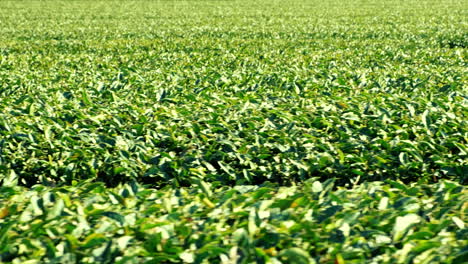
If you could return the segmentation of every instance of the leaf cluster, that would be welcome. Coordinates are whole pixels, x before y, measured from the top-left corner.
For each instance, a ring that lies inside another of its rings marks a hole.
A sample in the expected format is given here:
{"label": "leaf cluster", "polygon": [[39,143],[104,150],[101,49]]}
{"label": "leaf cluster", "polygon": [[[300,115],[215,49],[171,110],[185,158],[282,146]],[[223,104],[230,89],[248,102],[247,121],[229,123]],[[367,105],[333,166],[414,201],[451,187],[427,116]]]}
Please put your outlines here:
{"label": "leaf cluster", "polygon": [[1,187],[0,192],[0,262],[5,263],[190,263],[409,263],[461,263],[467,259],[466,227],[467,199],[466,188],[454,182],[445,181],[430,185],[404,185],[395,181],[366,183],[349,189],[343,188],[333,189],[334,181],[321,182],[311,179],[300,186],[280,187],[274,185],[225,187],[216,188],[205,182],[205,188],[187,188],[158,190],[132,183],[113,188],[106,188],[103,183],[81,183],[75,186],[61,187],[36,186],[30,189],[22,187]]}

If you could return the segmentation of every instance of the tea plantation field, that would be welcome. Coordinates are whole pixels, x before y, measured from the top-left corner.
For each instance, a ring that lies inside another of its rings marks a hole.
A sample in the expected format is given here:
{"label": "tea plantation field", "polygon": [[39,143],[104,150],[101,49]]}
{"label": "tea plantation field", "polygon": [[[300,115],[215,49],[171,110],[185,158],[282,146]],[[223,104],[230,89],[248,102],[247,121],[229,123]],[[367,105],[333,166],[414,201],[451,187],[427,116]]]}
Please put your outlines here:
{"label": "tea plantation field", "polygon": [[464,1],[305,0],[211,1],[18,0],[0,2],[0,263],[409,263],[468,263],[468,190],[468,3]]}

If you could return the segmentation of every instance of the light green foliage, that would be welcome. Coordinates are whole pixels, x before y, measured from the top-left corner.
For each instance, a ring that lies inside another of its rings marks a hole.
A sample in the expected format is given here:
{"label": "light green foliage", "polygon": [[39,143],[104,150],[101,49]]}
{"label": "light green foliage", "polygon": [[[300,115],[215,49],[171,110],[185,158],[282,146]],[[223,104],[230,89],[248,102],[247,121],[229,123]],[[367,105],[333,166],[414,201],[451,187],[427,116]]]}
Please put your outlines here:
{"label": "light green foliage", "polygon": [[82,179],[95,178],[114,186],[131,178],[157,186],[168,185],[189,186],[195,176],[208,182],[221,181],[226,184],[257,184],[266,181],[290,183],[316,176],[324,180],[336,176],[342,185],[357,177],[364,180],[399,179],[405,181],[433,182],[446,177],[466,184],[467,169],[466,12],[462,1],[257,1],[19,1],[1,1],[0,6],[0,154],[2,175],[18,174],[21,184],[60,184]]}
{"label": "light green foliage", "polygon": [[[310,180],[298,187],[280,187],[269,185],[234,188],[229,187],[211,188],[212,195],[208,202],[204,190],[192,188],[154,190],[131,183],[113,189],[107,188],[101,183],[82,183],[75,186],[56,188],[37,186],[29,190],[22,187],[0,187],[0,200],[7,200],[0,207],[0,261],[20,263],[30,260],[39,260],[45,263],[64,263],[68,261],[84,263],[179,263],[220,263],[328,263],[343,260],[338,263],[460,263],[468,257],[466,251],[467,244],[465,227],[468,195],[465,187],[453,182],[446,181],[431,185],[412,184],[401,190],[396,182],[382,182],[366,183],[352,189],[340,188],[331,191],[333,181],[324,182],[322,192],[314,192],[315,180]],[[381,208],[380,203],[384,198],[390,198],[386,208]]]}
{"label": "light green foliage", "polygon": [[147,1],[28,0],[22,1],[0,1],[0,263],[416,263],[468,263],[467,224],[468,139],[467,28],[468,9],[465,1],[312,0],[308,1]]}

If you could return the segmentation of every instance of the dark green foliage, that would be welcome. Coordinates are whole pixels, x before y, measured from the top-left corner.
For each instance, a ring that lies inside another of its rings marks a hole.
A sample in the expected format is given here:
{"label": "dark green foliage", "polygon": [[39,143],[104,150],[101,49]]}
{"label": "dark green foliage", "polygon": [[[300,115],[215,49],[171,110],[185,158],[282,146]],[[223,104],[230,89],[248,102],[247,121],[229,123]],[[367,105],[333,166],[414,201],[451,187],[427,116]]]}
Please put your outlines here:
{"label": "dark green foliage", "polygon": [[252,186],[214,188],[207,183],[205,189],[188,188],[156,190],[132,184],[109,189],[102,184],[84,183],[73,186],[56,188],[37,186],[29,190],[22,187],[0,187],[0,210],[0,261],[20,263],[39,261],[47,263],[77,262],[82,263],[244,263],[359,263],[367,262],[384,263],[457,263],[466,256],[466,227],[467,195],[466,188],[456,183],[445,181],[431,185],[414,184],[399,188],[397,181],[387,185],[381,182],[365,183],[349,189],[340,187],[336,190],[330,190],[333,184],[310,180],[298,187]]}

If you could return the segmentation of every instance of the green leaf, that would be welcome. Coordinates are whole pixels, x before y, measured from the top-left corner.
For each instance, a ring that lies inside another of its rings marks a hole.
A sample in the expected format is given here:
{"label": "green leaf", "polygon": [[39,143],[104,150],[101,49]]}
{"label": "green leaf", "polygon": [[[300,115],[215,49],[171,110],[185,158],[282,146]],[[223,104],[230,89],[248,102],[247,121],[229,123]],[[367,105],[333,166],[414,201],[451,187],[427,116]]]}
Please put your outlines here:
{"label": "green leaf", "polygon": [[312,191],[316,193],[322,192],[323,190],[322,184],[318,181],[314,181],[316,182],[313,182],[312,187]]}
{"label": "green leaf", "polygon": [[6,241],[8,231],[11,229],[14,224],[14,222],[7,222],[5,223],[0,223],[0,248],[4,248],[8,242],[8,240],[5,244],[5,239]]}
{"label": "green leaf", "polygon": [[184,252],[179,255],[180,259],[185,263],[193,263],[195,262],[195,258],[194,253],[187,251]]}
{"label": "green leaf", "polygon": [[427,250],[437,247],[438,247],[442,244],[439,242],[428,241],[424,241],[422,242],[421,242],[416,246],[413,248],[412,248],[411,252],[416,253],[414,254],[419,254]]}
{"label": "green leaf", "polygon": [[210,185],[204,181],[200,179],[196,178],[193,181],[195,182],[205,195],[209,198],[213,195]]}
{"label": "green leaf", "polygon": [[404,216],[398,216],[396,219],[395,224],[393,230],[393,239],[394,241],[398,241],[403,238],[405,234],[409,229],[411,227],[416,224],[420,223],[421,220],[419,216],[415,214],[408,214]]}
{"label": "green leaf", "polygon": [[103,215],[117,221],[120,225],[124,225],[125,221],[125,218],[120,214],[114,212],[108,211],[106,212],[102,212],[102,216]]}
{"label": "green leaf", "polygon": [[62,213],[64,209],[65,205],[63,200],[61,199],[59,199],[55,201],[53,207],[49,210],[47,212],[47,218],[50,219],[60,216],[61,216]]}
{"label": "green leaf", "polygon": [[430,128],[431,120],[429,116],[429,110],[425,110],[422,115],[421,117],[423,124],[427,130],[428,129]]}
{"label": "green leaf", "polygon": [[131,236],[123,236],[117,239],[117,244],[118,248],[122,251],[126,251],[125,250],[131,241],[132,241],[133,237]]}
{"label": "green leaf", "polygon": [[465,225],[464,221],[463,221],[459,218],[455,216],[454,216],[451,218],[452,220],[457,226],[458,227],[461,229],[462,229],[466,228],[464,227]]}
{"label": "green leaf", "polygon": [[[18,183],[18,178],[19,178],[17,174],[16,174],[14,170],[10,170],[10,172],[7,176],[3,178],[2,185],[0,186],[7,187],[12,187],[17,185]],[[2,178],[3,177],[0,177],[0,181]]]}

